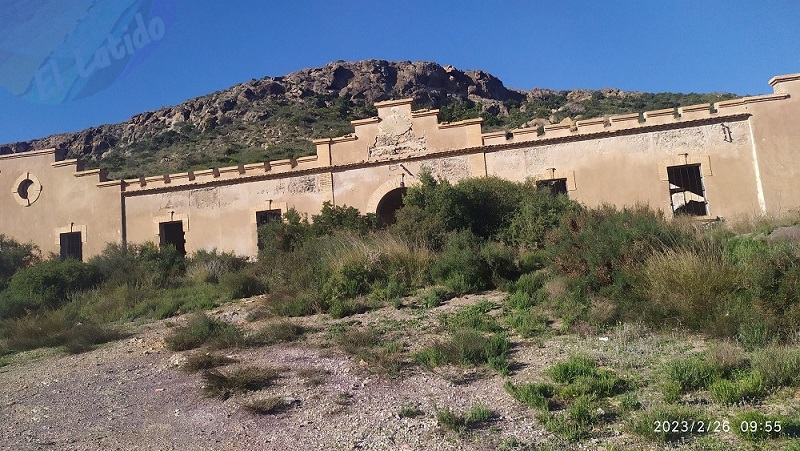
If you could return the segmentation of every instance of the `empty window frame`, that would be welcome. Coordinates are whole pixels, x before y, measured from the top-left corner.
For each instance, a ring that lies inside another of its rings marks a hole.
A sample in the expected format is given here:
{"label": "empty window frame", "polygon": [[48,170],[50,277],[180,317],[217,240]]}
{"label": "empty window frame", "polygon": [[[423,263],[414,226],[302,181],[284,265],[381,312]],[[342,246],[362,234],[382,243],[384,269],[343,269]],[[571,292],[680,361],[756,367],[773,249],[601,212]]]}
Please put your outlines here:
{"label": "empty window frame", "polygon": [[62,260],[71,259],[82,261],[82,239],[81,232],[70,232],[59,234],[60,248],[60,257]]}
{"label": "empty window frame", "polygon": [[[256,211],[256,222],[257,228],[269,223],[282,222],[282,211],[279,209],[269,209],[271,210]],[[264,245],[261,234],[257,232],[257,245],[259,250],[263,250],[265,246]]]}
{"label": "empty window frame", "polygon": [[708,214],[707,202],[703,184],[702,175],[699,164],[684,165],[667,167],[671,207],[674,215],[705,216]]}
{"label": "empty window frame", "polygon": [[545,189],[549,190],[551,194],[555,196],[561,194],[566,195],[568,194],[567,185],[567,178],[557,178],[559,179],[554,179],[538,180],[536,183],[537,188]]}
{"label": "empty window frame", "polygon": [[182,255],[186,255],[185,244],[185,235],[182,221],[170,221],[168,222],[163,222],[159,223],[159,229],[160,247],[173,246]]}
{"label": "empty window frame", "polygon": [[270,210],[256,211],[256,225],[259,226],[269,223],[282,221],[282,211],[279,209],[272,209]]}

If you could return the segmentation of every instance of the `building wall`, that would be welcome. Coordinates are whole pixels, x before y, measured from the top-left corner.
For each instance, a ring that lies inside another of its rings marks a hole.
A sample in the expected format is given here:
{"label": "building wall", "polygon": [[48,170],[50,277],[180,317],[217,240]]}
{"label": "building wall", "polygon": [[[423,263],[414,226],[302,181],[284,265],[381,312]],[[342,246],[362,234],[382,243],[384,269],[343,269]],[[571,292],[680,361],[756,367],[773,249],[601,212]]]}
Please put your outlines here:
{"label": "building wall", "polygon": [[[109,184],[99,187],[103,179],[101,171],[81,171],[76,161],[54,161],[54,149],[0,156],[0,233],[22,242],[31,242],[37,245],[44,254],[59,253],[59,232],[82,232],[84,257],[94,255],[102,251],[108,243],[120,243],[122,239],[121,200],[119,184]],[[35,182],[28,190],[28,201],[20,198],[16,190],[24,178]]]}
{"label": "building wall", "polygon": [[[243,255],[257,254],[256,211],[293,208],[310,217],[319,211],[324,202],[355,207],[365,213],[375,213],[381,198],[394,189],[417,183],[419,173],[426,169],[455,183],[463,178],[490,175],[517,181],[532,179],[566,179],[569,197],[592,207],[605,203],[621,206],[643,203],[671,214],[667,167],[689,164],[699,165],[708,205],[708,218],[784,213],[800,207],[800,150],[800,74],[772,78],[774,94],[730,100],[712,105],[695,105],[669,109],[549,125],[540,130],[530,128],[481,134],[480,118],[440,125],[436,110],[412,111],[410,98],[377,103],[378,117],[353,122],[355,133],[339,138],[315,140],[316,156],[106,182],[101,170],[81,171],[77,161],[56,161],[53,150],[0,156],[0,185],[6,194],[0,197],[0,233],[38,245],[45,252],[58,252],[58,232],[81,231],[84,237],[84,259],[101,252],[107,242],[159,242],[159,222],[182,221],[188,252],[216,249]],[[31,203],[13,192],[30,173],[35,177],[34,191],[39,196]]]}
{"label": "building wall", "polygon": [[291,207],[309,216],[319,212],[322,203],[331,196],[326,190],[320,174],[235,183],[193,188],[179,188],[152,192],[139,192],[126,198],[126,213],[128,228],[128,242],[139,243],[150,241],[159,243],[159,222],[183,221],[187,252],[191,253],[201,249],[208,250],[216,249],[243,255],[253,255],[257,254],[256,211],[279,209],[284,212]]}
{"label": "building wall", "polygon": [[567,178],[570,197],[591,207],[605,203],[619,205],[647,204],[671,214],[669,185],[664,176],[666,166],[700,162],[710,217],[725,216],[743,212],[757,213],[759,208],[757,195],[755,174],[750,163],[751,145],[747,120],[739,120],[691,127],[555,144],[531,146],[485,153],[488,173],[506,179],[522,181],[529,177],[538,179]]}
{"label": "building wall", "polygon": [[779,215],[800,207],[800,99],[800,74],[786,76],[774,77],[770,82],[779,100],[767,102],[747,102],[744,106],[752,115],[749,121],[752,129],[755,159],[751,156],[752,164],[758,167],[764,198],[764,214]]}

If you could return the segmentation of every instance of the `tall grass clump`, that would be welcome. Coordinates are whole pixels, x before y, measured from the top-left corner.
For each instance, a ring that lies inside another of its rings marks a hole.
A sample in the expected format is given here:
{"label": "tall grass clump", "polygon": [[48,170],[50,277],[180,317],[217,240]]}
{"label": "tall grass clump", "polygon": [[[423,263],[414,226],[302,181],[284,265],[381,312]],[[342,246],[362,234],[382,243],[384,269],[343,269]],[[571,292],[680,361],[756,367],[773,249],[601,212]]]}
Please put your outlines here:
{"label": "tall grass clump", "polygon": [[464,365],[486,365],[504,375],[509,374],[509,357],[511,349],[511,345],[505,333],[496,333],[489,336],[475,329],[461,329],[452,333],[448,340],[440,341],[429,347],[422,349],[414,355],[414,360],[419,364],[431,367],[449,364]]}
{"label": "tall grass clump", "polygon": [[190,317],[186,325],[176,327],[165,339],[168,348],[175,351],[182,351],[197,348],[201,346],[206,345],[214,349],[221,349],[229,347],[238,346],[243,343],[243,336],[241,331],[235,326],[220,320],[213,319],[209,317],[204,313],[196,313]]}
{"label": "tall grass clump", "polygon": [[682,325],[694,330],[711,332],[723,336],[732,336],[736,334],[742,322],[747,321],[752,313],[748,310],[746,300],[742,299],[743,277],[741,270],[725,259],[719,247],[710,242],[702,249],[684,247],[664,250],[651,256],[644,265],[641,271],[642,278],[640,287],[649,301],[642,306],[646,311],[643,318],[653,324],[660,324],[667,320],[677,321]]}
{"label": "tall grass clump", "polygon": [[81,353],[89,350],[95,345],[118,339],[123,335],[113,328],[88,321],[62,310],[56,310],[22,317],[3,320],[0,324],[0,335],[5,341],[5,347],[12,351],[23,351],[43,347],[63,347],[68,353]]}
{"label": "tall grass clump", "polygon": [[668,401],[672,401],[677,400],[680,395],[692,391],[707,388],[720,374],[719,368],[715,365],[698,356],[690,356],[692,357],[681,358],[670,361],[665,365],[664,372],[666,377],[665,396]]}
{"label": "tall grass clump", "polygon": [[766,387],[771,388],[786,386],[792,386],[796,387],[800,386],[800,349],[783,346],[771,346],[767,348],[753,353],[751,361],[751,366],[754,372],[760,376]]}

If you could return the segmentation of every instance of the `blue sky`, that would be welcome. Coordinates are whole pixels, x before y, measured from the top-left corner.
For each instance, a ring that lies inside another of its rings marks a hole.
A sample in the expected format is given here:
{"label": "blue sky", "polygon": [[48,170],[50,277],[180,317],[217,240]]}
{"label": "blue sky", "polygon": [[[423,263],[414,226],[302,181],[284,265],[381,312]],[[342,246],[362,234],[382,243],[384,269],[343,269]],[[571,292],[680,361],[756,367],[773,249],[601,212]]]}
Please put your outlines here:
{"label": "blue sky", "polygon": [[[536,87],[558,89],[618,87],[623,90],[658,92],[731,92],[743,95],[772,92],[767,82],[773,75],[800,72],[800,1],[709,1],[515,1],[503,2],[414,0],[399,2],[352,1],[336,2],[313,1],[175,0],[87,0],[0,0],[0,144],[126,120],[134,114],[174,104],[255,78],[281,75],[303,68],[320,66],[332,61],[370,59],[434,61],[464,69],[483,69],[502,79],[509,88],[530,89]],[[57,67],[68,85],[82,94],[72,97],[67,94],[48,98],[32,89],[39,70],[39,90],[54,83],[52,67]],[[105,46],[111,34],[119,58],[106,67],[90,50]],[[132,39],[139,22],[149,36],[125,47],[124,38]],[[71,80],[65,66],[73,63]]]}

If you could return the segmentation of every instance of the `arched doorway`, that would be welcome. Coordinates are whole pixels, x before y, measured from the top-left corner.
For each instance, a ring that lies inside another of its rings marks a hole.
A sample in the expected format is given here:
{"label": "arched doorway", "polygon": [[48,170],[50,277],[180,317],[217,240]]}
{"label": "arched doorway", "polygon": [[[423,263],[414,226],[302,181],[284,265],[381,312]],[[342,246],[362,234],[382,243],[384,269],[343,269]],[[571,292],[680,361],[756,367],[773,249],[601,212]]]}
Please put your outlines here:
{"label": "arched doorway", "polygon": [[404,187],[395,188],[384,195],[379,202],[377,207],[376,212],[380,225],[387,226],[394,224],[396,221],[396,212],[404,206],[403,199],[408,189]]}

